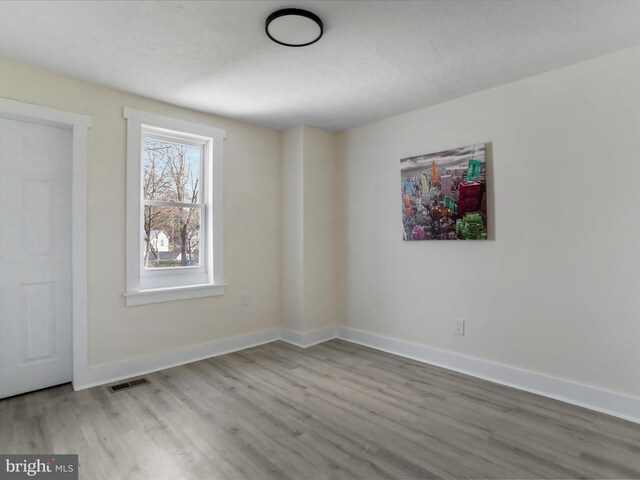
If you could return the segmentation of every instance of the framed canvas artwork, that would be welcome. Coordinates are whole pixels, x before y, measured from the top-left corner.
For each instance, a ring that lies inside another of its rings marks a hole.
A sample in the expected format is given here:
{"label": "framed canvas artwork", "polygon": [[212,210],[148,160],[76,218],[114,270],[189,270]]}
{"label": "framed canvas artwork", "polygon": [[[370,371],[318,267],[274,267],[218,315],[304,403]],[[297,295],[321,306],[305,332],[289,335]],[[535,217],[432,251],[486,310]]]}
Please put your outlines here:
{"label": "framed canvas artwork", "polygon": [[407,241],[428,240],[487,240],[487,199],[486,153],[485,144],[476,144],[449,150],[400,159],[403,239]]}

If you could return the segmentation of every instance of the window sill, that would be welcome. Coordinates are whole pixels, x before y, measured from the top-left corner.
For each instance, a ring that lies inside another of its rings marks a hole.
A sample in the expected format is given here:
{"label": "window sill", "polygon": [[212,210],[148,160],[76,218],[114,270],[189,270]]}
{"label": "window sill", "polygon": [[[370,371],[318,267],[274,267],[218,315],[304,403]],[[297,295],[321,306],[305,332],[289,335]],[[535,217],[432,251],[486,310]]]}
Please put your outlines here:
{"label": "window sill", "polygon": [[129,292],[125,292],[126,306],[132,306],[172,301],[206,297],[211,296],[220,296],[225,294],[225,285],[202,284],[196,285],[151,289]]}

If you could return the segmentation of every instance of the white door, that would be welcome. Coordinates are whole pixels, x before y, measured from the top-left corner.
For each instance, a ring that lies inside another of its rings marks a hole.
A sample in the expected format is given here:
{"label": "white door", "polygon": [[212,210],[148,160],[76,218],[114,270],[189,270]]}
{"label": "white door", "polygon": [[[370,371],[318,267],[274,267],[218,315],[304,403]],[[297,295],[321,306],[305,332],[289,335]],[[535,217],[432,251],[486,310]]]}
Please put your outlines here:
{"label": "white door", "polygon": [[71,191],[72,131],[59,128],[0,118],[0,398],[68,382],[72,380],[71,303]]}

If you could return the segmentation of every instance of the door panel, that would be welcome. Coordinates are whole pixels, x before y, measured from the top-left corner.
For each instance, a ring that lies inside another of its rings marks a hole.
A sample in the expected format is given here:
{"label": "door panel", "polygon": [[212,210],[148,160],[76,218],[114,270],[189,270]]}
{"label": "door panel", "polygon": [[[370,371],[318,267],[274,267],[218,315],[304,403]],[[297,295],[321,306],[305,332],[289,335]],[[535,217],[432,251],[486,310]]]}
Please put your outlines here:
{"label": "door panel", "polygon": [[0,118],[0,398],[67,382],[72,379],[71,308],[71,182],[72,134],[69,130]]}
{"label": "door panel", "polygon": [[53,208],[55,200],[55,182],[30,179],[23,179],[22,198],[23,198],[24,214],[28,220],[23,224],[26,230],[24,233],[25,246],[27,255],[43,255],[52,253],[50,232],[53,230],[52,225],[54,221]]}
{"label": "door panel", "polygon": [[20,322],[22,329],[22,341],[21,356],[23,365],[39,361],[50,360],[55,354],[55,325],[56,319],[55,296],[55,283],[50,281],[45,283],[21,285],[21,317]]}

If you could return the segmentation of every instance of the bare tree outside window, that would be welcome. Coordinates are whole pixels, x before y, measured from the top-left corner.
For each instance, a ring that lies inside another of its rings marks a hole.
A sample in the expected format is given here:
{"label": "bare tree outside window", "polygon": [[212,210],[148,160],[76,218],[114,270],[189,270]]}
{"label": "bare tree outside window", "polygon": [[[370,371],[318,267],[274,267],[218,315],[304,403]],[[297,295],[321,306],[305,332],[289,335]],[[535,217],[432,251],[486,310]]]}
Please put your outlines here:
{"label": "bare tree outside window", "polygon": [[202,207],[200,199],[202,148],[149,137],[145,137],[143,147],[143,197],[145,201],[144,210],[144,267],[152,268],[200,266],[200,227],[202,219]]}

